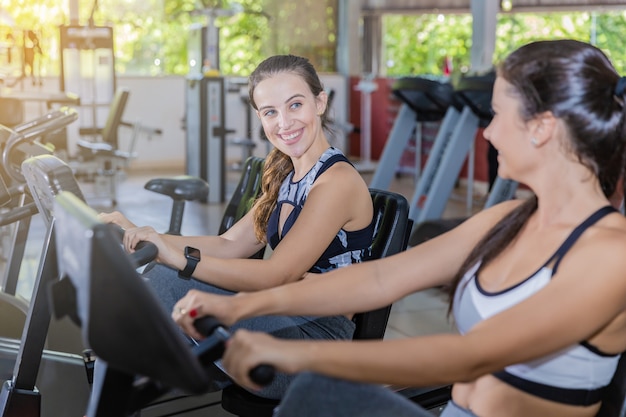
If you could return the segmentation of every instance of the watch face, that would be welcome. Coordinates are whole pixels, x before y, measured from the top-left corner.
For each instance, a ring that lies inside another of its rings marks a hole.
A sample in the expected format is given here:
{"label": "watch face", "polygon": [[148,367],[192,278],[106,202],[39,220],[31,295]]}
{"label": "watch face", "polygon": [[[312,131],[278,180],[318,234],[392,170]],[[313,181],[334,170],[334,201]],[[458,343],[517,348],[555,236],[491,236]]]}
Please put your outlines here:
{"label": "watch face", "polygon": [[200,251],[199,249],[191,247],[185,247],[185,256],[199,261],[201,256]]}

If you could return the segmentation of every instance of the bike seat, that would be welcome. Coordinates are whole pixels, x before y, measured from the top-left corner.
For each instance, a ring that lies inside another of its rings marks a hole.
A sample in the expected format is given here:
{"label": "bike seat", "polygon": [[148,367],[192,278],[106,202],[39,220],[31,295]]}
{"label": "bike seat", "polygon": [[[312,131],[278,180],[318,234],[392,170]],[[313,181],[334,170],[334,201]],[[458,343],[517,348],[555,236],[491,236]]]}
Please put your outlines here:
{"label": "bike seat", "polygon": [[168,196],[175,200],[195,201],[199,200],[203,201],[207,199],[209,191],[208,183],[200,178],[186,175],[165,178],[156,178],[149,181],[144,185],[144,189]]}

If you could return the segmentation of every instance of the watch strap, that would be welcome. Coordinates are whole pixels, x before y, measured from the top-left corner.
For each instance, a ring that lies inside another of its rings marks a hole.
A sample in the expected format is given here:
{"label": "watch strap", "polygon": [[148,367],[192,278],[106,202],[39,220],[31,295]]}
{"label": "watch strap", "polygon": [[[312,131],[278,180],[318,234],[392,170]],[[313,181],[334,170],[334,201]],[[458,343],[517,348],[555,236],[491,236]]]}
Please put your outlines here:
{"label": "watch strap", "polygon": [[199,261],[199,259],[190,256],[186,256],[186,258],[187,262],[185,268],[183,270],[179,270],[178,275],[181,278],[186,279],[190,279],[193,273],[194,272]]}

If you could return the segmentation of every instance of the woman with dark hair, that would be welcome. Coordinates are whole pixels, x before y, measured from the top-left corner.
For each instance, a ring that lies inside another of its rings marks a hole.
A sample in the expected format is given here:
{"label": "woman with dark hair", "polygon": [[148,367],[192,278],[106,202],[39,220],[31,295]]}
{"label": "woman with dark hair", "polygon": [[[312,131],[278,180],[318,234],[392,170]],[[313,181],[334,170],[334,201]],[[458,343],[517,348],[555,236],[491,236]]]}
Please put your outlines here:
{"label": "woman with dark hair", "polygon": [[[120,213],[101,214],[102,220],[118,224],[126,230],[123,240],[126,249],[132,251],[139,241],[151,241],[158,247],[157,263],[149,265],[144,274],[165,306],[171,310],[176,302],[191,290],[192,294],[215,293],[231,296],[240,291],[253,291],[277,286],[302,279],[307,274],[317,274],[363,261],[372,243],[374,225],[372,200],[366,183],[341,151],[330,145],[325,132],[327,121],[327,95],[313,66],[306,58],[289,55],[269,57],[257,67],[249,79],[250,101],[273,148],[265,160],[262,181],[262,193],[248,213],[220,236],[176,236],[157,233],[151,226],[137,227]],[[299,339],[352,339],[354,324],[349,317],[341,315],[329,317],[269,317],[250,319],[234,326],[268,332],[279,338]],[[280,398],[288,383],[289,377],[281,376],[260,394],[272,398]],[[216,390],[232,383],[227,376],[215,369]],[[268,259],[247,259],[267,245],[273,249]],[[181,309],[177,313],[193,317],[195,311]]]}
{"label": "woman with dark hair", "polygon": [[[229,299],[214,296],[197,305],[193,296],[179,300],[178,308],[197,308],[199,315],[211,314],[226,324],[256,315],[287,314],[335,315],[375,309],[427,288],[447,285],[450,290],[450,310],[460,333],[368,342],[336,341],[282,341],[263,334],[238,330],[229,342],[223,364],[238,383],[254,389],[247,372],[258,364],[273,364],[279,371],[298,374],[278,408],[277,416],[426,416],[431,414],[378,383],[412,387],[453,383],[452,398],[441,416],[519,417],[536,416],[594,417],[601,405],[603,389],[609,384],[626,345],[626,220],[609,202],[624,171],[626,78],[619,76],[605,55],[594,46],[571,40],[533,42],[511,53],[498,68],[492,99],[494,118],[483,134],[498,151],[499,175],[526,184],[534,193],[527,201],[508,201],[482,211],[449,232],[395,256],[330,272],[322,279],[307,280]],[[174,310],[172,315],[187,332],[194,333],[191,321]]]}

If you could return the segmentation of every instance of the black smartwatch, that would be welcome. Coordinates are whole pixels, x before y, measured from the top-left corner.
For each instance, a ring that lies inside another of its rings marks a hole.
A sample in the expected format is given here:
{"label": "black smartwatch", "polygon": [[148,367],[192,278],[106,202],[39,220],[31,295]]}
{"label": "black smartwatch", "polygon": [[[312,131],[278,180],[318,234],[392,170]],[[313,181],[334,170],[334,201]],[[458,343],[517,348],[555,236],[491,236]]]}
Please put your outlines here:
{"label": "black smartwatch", "polygon": [[188,246],[186,246],[184,250],[184,254],[187,261],[185,268],[181,271],[177,272],[179,277],[185,279],[190,279],[198,263],[201,259],[201,254],[199,249]]}

